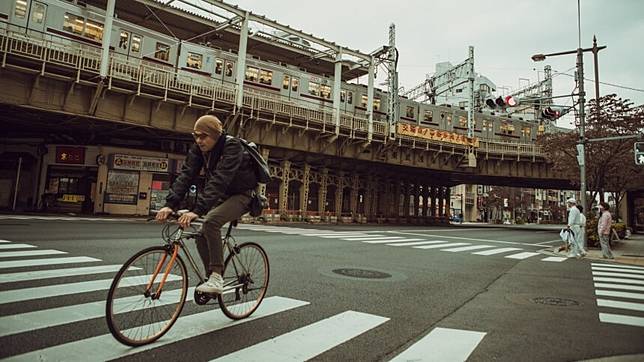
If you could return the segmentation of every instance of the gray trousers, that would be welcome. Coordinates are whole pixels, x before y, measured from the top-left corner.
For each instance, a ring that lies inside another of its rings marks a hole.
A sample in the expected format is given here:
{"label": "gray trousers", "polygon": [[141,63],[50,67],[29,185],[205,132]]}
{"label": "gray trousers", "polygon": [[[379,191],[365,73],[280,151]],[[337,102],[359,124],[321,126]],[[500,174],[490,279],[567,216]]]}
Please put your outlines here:
{"label": "gray trousers", "polygon": [[252,189],[247,192],[242,194],[233,195],[217,206],[209,211],[203,218],[205,220],[202,227],[202,232],[203,236],[196,238],[196,243],[197,249],[204,265],[207,278],[213,271],[221,275],[223,271],[223,246],[221,232],[221,228],[225,223],[239,219],[243,215],[247,212],[250,204]]}
{"label": "gray trousers", "polygon": [[610,242],[610,236],[609,234],[603,235],[599,235],[601,250],[602,250],[602,254],[604,258],[613,258],[613,255],[611,250],[609,240]]}

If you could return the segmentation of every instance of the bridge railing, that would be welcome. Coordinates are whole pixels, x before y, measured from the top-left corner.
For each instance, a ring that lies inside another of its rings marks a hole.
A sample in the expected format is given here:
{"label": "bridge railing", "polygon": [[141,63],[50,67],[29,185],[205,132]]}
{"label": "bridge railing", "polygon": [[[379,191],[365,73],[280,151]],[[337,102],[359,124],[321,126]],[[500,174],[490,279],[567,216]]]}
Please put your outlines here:
{"label": "bridge railing", "polygon": [[[140,95],[142,87],[152,87],[161,90],[167,99],[169,93],[178,93],[188,96],[191,105],[194,97],[212,101],[212,108],[217,101],[233,105],[236,98],[236,84],[224,84],[210,77],[176,72],[174,68],[165,67],[137,59],[128,59],[113,53],[108,68],[109,88],[115,79],[133,84]],[[76,80],[80,80],[81,71],[99,74],[101,58],[101,48],[60,40],[49,34],[43,39],[32,37],[24,33],[0,28],[0,51],[2,51],[2,67],[6,65],[7,54],[11,54],[36,60],[42,62],[41,72],[44,72],[46,62],[66,66],[76,71]],[[336,124],[332,108],[319,106],[317,103],[303,104],[281,96],[248,87],[244,87],[243,106],[256,111],[283,115],[304,120],[307,126],[316,125],[324,130],[333,130]],[[520,144],[481,139],[478,152],[524,156],[544,156],[541,147],[531,144]],[[369,120],[363,116],[342,111],[340,114],[339,127],[352,138],[367,138],[369,127]],[[389,133],[388,122],[372,121],[372,133],[386,139]],[[465,146],[452,144],[444,144],[458,149]],[[443,144],[432,140],[431,143]],[[418,142],[427,142],[422,140],[414,140]],[[398,136],[404,139],[410,137]]]}

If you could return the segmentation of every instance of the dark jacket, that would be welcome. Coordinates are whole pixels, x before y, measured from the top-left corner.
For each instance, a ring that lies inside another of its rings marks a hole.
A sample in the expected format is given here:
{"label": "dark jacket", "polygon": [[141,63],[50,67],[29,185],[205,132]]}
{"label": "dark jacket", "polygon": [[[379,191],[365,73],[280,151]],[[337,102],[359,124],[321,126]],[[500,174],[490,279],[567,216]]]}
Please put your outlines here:
{"label": "dark jacket", "polygon": [[259,184],[253,168],[251,156],[245,150],[239,139],[222,134],[212,150],[204,155],[196,144],[191,147],[184,163],[180,174],[174,182],[166,199],[166,206],[176,210],[183,199],[190,186],[200,174],[201,170],[205,167],[205,186],[203,191],[199,193],[195,207],[192,211],[199,215],[203,215],[232,195],[243,193],[255,188]]}

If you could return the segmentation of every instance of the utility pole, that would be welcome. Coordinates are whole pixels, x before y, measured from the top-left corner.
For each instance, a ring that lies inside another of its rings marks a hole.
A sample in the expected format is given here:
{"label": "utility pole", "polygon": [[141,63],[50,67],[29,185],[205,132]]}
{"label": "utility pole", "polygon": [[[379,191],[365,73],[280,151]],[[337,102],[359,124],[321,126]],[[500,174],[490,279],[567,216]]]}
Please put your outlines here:
{"label": "utility pole", "polygon": [[599,99],[600,101],[599,83],[598,60],[598,53],[599,49],[597,46],[597,42],[595,34],[593,37],[593,46],[592,48],[594,63],[595,89],[596,111],[596,117],[598,121],[600,117],[600,104]]}
{"label": "utility pole", "polygon": [[396,132],[395,128],[398,122],[399,118],[398,83],[397,65],[398,59],[398,51],[395,46],[395,24],[392,23],[389,28],[389,44],[388,59],[389,63],[388,72],[388,84],[389,90],[388,94],[389,100],[387,116],[389,125],[389,139],[394,139]]}
{"label": "utility pole", "polygon": [[577,76],[579,100],[579,142],[577,146],[579,156],[580,176],[580,201],[586,214],[588,210],[586,202],[586,183],[585,160],[585,96],[584,85],[583,62],[583,50],[580,46],[577,50]]}

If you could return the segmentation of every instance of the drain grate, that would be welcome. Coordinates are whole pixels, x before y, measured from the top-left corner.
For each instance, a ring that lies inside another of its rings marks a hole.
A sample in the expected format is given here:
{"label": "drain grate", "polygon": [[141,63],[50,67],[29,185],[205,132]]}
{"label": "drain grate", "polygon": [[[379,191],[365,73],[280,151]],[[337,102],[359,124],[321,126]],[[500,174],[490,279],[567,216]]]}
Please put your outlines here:
{"label": "drain grate", "polygon": [[535,303],[540,304],[549,305],[563,307],[574,306],[578,306],[580,302],[570,299],[554,297],[538,297],[531,300]]}
{"label": "drain grate", "polygon": [[350,268],[340,268],[332,270],[333,273],[345,276],[353,277],[357,278],[374,279],[383,279],[390,278],[392,275],[383,272],[371,270],[364,269]]}

